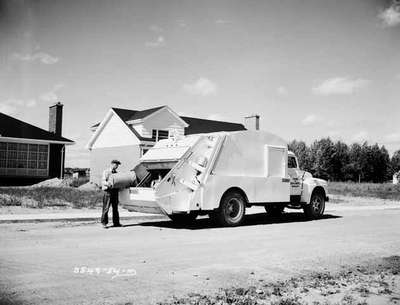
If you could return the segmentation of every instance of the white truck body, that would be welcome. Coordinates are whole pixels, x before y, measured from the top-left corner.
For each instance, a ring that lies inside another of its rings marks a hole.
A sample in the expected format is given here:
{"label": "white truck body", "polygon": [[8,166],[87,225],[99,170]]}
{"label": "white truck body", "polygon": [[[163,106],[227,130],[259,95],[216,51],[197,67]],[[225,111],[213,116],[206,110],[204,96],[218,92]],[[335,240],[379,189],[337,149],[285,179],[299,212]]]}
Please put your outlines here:
{"label": "white truck body", "polygon": [[[261,131],[238,131],[236,132],[222,132],[192,135],[176,139],[161,140],[140,159],[141,165],[149,172],[142,182],[148,179],[146,187],[134,187],[129,189],[121,190],[119,199],[122,206],[130,211],[164,214],[168,215],[193,212],[206,213],[218,209],[222,198],[227,191],[234,190],[242,194],[248,206],[254,205],[283,204],[296,207],[300,204],[308,204],[313,190],[319,186],[326,195],[326,181],[313,178],[310,174],[300,171],[297,166],[297,160],[291,162],[292,167],[288,169],[288,154],[287,143],[281,138],[273,134]],[[295,156],[289,152],[289,158]]]}

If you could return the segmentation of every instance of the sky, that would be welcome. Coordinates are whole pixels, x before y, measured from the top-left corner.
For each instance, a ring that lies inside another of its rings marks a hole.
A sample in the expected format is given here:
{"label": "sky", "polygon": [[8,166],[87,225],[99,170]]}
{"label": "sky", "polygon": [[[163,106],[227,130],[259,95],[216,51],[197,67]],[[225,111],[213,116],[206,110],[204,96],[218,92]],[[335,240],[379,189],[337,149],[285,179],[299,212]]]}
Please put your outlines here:
{"label": "sky", "polygon": [[275,133],[287,140],[304,140],[309,144],[316,139],[327,137],[349,143],[366,141],[383,145],[392,153],[400,147],[400,1],[346,0],[258,0],[215,0],[211,1],[169,0],[115,1],[0,0],[0,111],[42,128],[48,129],[48,107],[60,100],[64,105],[63,135],[77,143],[67,148],[66,166],[89,167],[89,152],[84,148],[91,135],[90,126],[102,120],[110,106],[138,110],[165,105],[182,115],[243,123],[245,116],[259,113],[261,129]]}

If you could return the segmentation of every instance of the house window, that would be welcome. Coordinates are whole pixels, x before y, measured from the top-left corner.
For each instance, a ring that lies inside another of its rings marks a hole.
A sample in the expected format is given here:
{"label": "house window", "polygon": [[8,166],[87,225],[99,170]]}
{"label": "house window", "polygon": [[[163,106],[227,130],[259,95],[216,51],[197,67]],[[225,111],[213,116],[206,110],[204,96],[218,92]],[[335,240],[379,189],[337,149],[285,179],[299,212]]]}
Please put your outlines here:
{"label": "house window", "polygon": [[168,139],[169,137],[169,131],[167,130],[163,130],[153,129],[152,132],[152,139],[155,139],[153,140],[158,141],[164,139]]}
{"label": "house window", "polygon": [[0,175],[11,176],[9,175],[28,176],[48,176],[48,167],[49,145],[6,142],[0,142]]}

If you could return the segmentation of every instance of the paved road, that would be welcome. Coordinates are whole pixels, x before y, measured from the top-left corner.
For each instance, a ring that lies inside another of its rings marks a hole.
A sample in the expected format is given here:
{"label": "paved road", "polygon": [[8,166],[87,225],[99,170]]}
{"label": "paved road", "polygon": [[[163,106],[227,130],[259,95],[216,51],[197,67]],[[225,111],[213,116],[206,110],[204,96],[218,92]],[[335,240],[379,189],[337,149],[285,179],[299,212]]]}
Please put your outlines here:
{"label": "paved road", "polygon": [[[98,224],[72,223],[10,224],[0,225],[0,286],[2,298],[0,303],[5,303],[7,299],[24,304],[122,304],[129,302],[136,304],[154,303],[174,295],[181,295],[193,292],[212,292],[221,287],[250,285],[259,279],[274,280],[309,270],[335,270],[346,264],[354,264],[380,257],[400,254],[400,209],[357,209],[330,211],[324,219],[313,221],[305,221],[301,213],[287,213],[280,220],[270,218],[260,213],[249,215],[244,226],[236,228],[214,228],[207,219],[199,219],[193,227],[184,229],[176,227],[169,221],[153,221],[126,224],[123,228],[102,229]],[[116,271],[107,268],[120,268],[120,276],[112,278]],[[81,267],[98,268],[91,274]]]}

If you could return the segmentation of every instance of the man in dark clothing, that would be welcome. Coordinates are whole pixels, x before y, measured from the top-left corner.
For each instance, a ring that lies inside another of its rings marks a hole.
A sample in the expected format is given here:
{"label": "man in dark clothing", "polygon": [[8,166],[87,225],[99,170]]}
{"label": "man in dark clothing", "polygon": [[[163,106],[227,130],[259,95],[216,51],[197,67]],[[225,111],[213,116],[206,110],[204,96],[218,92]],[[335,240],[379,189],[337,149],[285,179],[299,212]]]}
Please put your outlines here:
{"label": "man in dark clothing", "polygon": [[117,169],[121,162],[117,160],[112,160],[110,168],[104,170],[102,177],[102,188],[104,192],[103,199],[103,207],[102,211],[101,222],[104,228],[106,228],[108,221],[108,212],[110,208],[110,204],[112,207],[112,214],[114,227],[120,227],[121,225],[119,220],[118,205],[118,189],[112,188],[112,184],[110,180],[111,174],[117,173]]}

